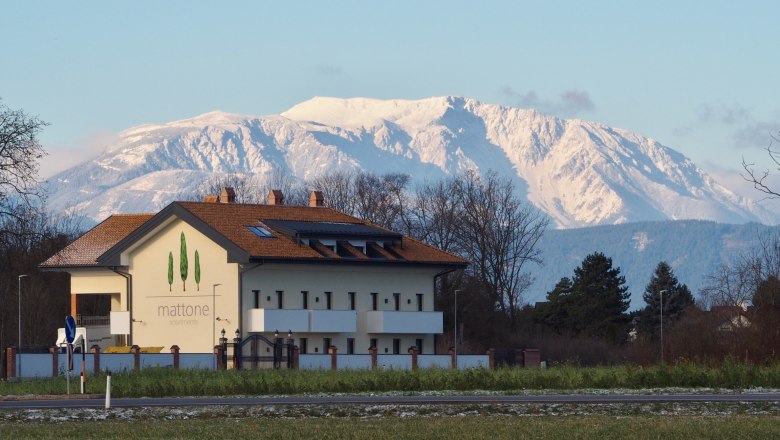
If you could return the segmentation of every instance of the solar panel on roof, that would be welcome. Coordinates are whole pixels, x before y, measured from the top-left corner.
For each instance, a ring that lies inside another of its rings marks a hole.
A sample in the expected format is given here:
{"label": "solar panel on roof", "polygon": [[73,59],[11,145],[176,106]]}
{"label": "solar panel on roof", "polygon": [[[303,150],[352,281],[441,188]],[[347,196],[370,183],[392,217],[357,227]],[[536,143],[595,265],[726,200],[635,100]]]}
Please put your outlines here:
{"label": "solar panel on roof", "polygon": [[369,237],[389,240],[402,238],[401,234],[360,223],[322,222],[299,221],[277,220],[264,220],[264,223],[271,228],[289,235],[294,235],[300,237]]}

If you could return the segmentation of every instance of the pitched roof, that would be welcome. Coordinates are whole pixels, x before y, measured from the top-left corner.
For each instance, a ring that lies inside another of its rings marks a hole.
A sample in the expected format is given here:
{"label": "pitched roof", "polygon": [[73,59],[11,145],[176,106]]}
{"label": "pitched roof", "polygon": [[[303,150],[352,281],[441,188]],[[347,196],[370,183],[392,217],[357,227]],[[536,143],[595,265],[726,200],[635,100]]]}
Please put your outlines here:
{"label": "pitched roof", "polygon": [[116,214],[109,217],[84,234],[61,251],[43,262],[40,266],[45,268],[91,266],[98,266],[97,258],[144,223],[152,218],[155,214]]}
{"label": "pitched roof", "polygon": [[[114,215],[94,228],[64,250],[42,264],[43,267],[86,266],[118,266],[121,253],[172,216],[181,218],[227,250],[230,261],[245,262],[264,260],[378,263],[466,266],[466,260],[389,230],[329,208],[276,205],[190,202],[174,202],[155,215]],[[315,242],[317,238],[336,238],[341,242],[350,238],[368,240],[369,255],[356,255],[360,251],[352,246],[345,252],[333,252],[321,243]],[[264,237],[247,228],[259,226],[270,231],[272,236]],[[301,235],[312,237],[311,246],[300,240]]]}

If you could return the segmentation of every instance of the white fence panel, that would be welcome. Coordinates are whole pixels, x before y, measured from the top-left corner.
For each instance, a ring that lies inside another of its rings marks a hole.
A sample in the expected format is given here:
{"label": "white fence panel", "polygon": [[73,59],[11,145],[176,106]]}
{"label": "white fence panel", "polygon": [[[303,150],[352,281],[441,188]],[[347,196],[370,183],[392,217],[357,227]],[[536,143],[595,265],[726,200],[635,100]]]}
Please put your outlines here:
{"label": "white fence panel", "polygon": [[299,369],[331,369],[331,359],[330,355],[316,354],[299,354]]}
{"label": "white fence panel", "polygon": [[451,355],[418,355],[418,368],[451,368]]}
{"label": "white fence panel", "polygon": [[412,369],[411,355],[377,355],[377,364],[378,368],[393,369]]}
{"label": "white fence panel", "polygon": [[210,353],[190,353],[188,354],[180,354],[179,362],[180,364],[180,369],[214,369],[215,361],[215,355]]}
{"label": "white fence panel", "polygon": [[339,370],[346,369],[354,370],[369,369],[371,368],[371,355],[337,355],[337,366]]}
{"label": "white fence panel", "polygon": [[458,355],[458,369],[483,368],[489,368],[489,359],[488,355]]}
{"label": "white fence panel", "polygon": [[141,368],[158,367],[173,367],[173,354],[157,353],[140,353],[140,360]]}

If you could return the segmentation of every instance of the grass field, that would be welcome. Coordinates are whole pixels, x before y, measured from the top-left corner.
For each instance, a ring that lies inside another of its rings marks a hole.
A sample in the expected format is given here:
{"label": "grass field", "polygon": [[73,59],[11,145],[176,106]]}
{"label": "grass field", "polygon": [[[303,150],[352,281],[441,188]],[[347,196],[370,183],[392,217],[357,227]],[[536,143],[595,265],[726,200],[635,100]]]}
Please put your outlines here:
{"label": "grass field", "polygon": [[[272,370],[241,371],[179,370],[152,368],[112,375],[112,396],[117,397],[140,397],[291,394],[318,393],[413,392],[443,390],[464,391],[482,390],[504,392],[519,390],[574,390],[591,388],[602,389],[637,389],[670,387],[740,389],[761,387],[780,389],[780,365],[762,366],[725,361],[719,368],[690,364],[667,366],[644,367],[628,365],[592,368],[564,366],[541,370],[537,369],[509,368],[458,370],[444,369],[352,371]],[[32,380],[0,382],[0,395],[39,394],[66,394],[65,377]],[[89,376],[87,387],[89,393],[105,393],[105,375]],[[78,377],[72,382],[72,389],[78,390]]]}
{"label": "grass field", "polygon": [[479,416],[466,415],[458,417],[424,417],[314,418],[285,419],[275,418],[214,418],[204,417],[186,420],[140,420],[126,421],[108,420],[87,422],[55,421],[0,422],[0,436],[18,438],[99,438],[103,439],[124,438],[191,438],[208,439],[212,438],[337,439],[369,439],[376,440],[396,438],[415,439],[506,439],[529,438],[552,439],[656,439],[678,438],[695,439],[726,438],[775,439],[780,431],[780,416],[734,416],[716,417],[698,416],[654,417],[554,416],[534,417]]}

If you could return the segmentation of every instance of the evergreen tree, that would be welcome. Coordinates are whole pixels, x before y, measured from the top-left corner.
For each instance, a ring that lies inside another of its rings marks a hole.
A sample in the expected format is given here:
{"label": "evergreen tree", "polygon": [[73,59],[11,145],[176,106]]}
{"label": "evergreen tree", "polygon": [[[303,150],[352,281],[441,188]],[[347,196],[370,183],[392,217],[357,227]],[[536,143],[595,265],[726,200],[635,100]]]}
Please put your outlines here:
{"label": "evergreen tree", "polygon": [[547,302],[537,311],[537,321],[555,332],[559,334],[569,333],[571,329],[570,319],[568,313],[568,309],[572,299],[571,295],[572,291],[572,282],[570,278],[566,277],[560,279],[553,290],[547,293]]}
{"label": "evergreen tree", "polygon": [[[664,325],[670,325],[680,319],[687,309],[694,305],[694,299],[686,284],[680,284],[668,263],[663,261],[658,263],[654,273],[644,292],[643,296],[646,306],[640,313],[639,330],[642,334],[655,339],[660,336],[661,312],[661,299],[663,299],[663,309]],[[663,298],[660,297],[663,290]]]}
{"label": "evergreen tree", "polygon": [[575,269],[572,284],[572,304],[569,309],[573,330],[578,333],[589,335],[615,343],[624,342],[628,334],[630,318],[627,313],[630,303],[630,293],[625,285],[625,278],[620,275],[620,268],[612,268],[612,260],[601,253],[597,252],[586,257],[579,268]]}

